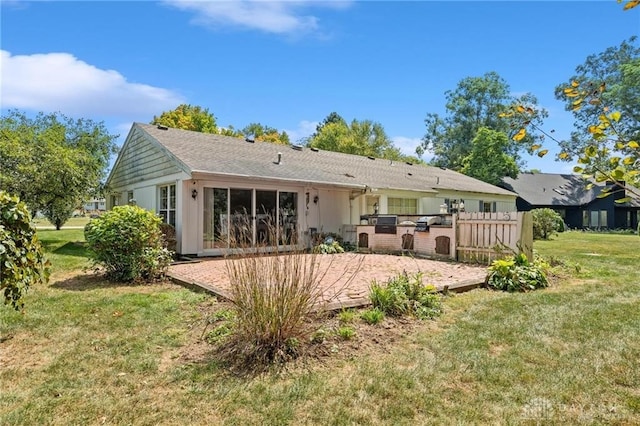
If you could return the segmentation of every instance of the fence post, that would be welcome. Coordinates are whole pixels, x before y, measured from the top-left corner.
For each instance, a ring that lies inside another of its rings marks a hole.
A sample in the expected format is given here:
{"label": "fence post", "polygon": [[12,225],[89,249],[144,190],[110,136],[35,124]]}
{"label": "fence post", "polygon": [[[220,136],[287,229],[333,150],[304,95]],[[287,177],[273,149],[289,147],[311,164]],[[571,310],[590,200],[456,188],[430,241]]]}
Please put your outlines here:
{"label": "fence post", "polygon": [[529,261],[533,261],[533,220],[531,212],[518,212],[518,231],[517,233],[520,246],[520,250],[526,255]]}
{"label": "fence post", "polygon": [[458,249],[457,251],[458,243],[458,234],[459,230],[457,224],[457,219],[458,213],[454,213],[452,216],[452,227],[454,231],[453,233],[453,237],[451,242],[450,249],[452,249],[453,259],[458,262]]}

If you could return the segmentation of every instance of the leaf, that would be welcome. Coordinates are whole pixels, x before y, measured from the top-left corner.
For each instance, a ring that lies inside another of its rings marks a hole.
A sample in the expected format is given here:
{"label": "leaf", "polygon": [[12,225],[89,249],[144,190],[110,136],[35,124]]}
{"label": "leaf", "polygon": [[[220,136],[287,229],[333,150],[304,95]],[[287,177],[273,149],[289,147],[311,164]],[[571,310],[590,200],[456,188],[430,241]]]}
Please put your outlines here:
{"label": "leaf", "polygon": [[623,171],[619,169],[614,169],[611,174],[614,179],[617,180],[623,180],[624,176],[624,172]]}
{"label": "leaf", "polygon": [[569,154],[565,152],[563,152],[559,154],[559,158],[562,159],[567,159],[569,158]]}
{"label": "leaf", "polygon": [[640,144],[638,142],[634,141],[631,141],[627,143],[627,145],[629,148],[636,149],[640,148]]}
{"label": "leaf", "polygon": [[616,203],[619,204],[626,203],[631,201],[631,197],[623,197],[625,198],[621,198],[613,201]]}
{"label": "leaf", "polygon": [[525,108],[523,106],[519,105],[517,105],[516,109],[518,113],[523,113],[525,112]]}
{"label": "leaf", "polygon": [[539,144],[535,144],[531,146],[531,151],[536,151],[541,148],[541,145]]}
{"label": "leaf", "polygon": [[629,10],[636,7],[640,4],[640,1],[638,0],[630,0],[624,5],[623,9],[624,11]]}
{"label": "leaf", "polygon": [[542,150],[537,153],[537,155],[541,158],[545,156],[548,152],[548,150],[546,149],[544,150]]}
{"label": "leaf", "polygon": [[519,130],[519,132],[515,135],[514,135],[512,139],[515,141],[521,141],[526,135],[526,130],[523,128]]}
{"label": "leaf", "polygon": [[574,80],[574,81],[571,82],[571,86],[574,87],[574,88],[579,86],[579,82],[578,82]]}
{"label": "leaf", "polygon": [[635,163],[636,159],[633,157],[629,156],[629,157],[624,158],[623,163],[625,165],[631,165]]}
{"label": "leaf", "polygon": [[616,122],[618,122],[619,121],[621,117],[621,113],[618,111],[613,111],[609,116],[610,118]]}
{"label": "leaf", "polygon": [[597,105],[600,104],[600,100],[596,98],[592,98],[589,102],[589,104],[593,105]]}
{"label": "leaf", "polygon": [[[589,183],[585,186],[586,190],[591,190],[594,186],[594,184],[593,183]],[[591,176],[585,175],[582,176],[584,177],[586,176],[588,178]]]}
{"label": "leaf", "polygon": [[594,157],[597,153],[597,149],[595,146],[591,145],[584,150],[585,155],[588,157]]}
{"label": "leaf", "polygon": [[578,173],[584,172],[583,171],[584,169],[582,167],[578,166],[574,166],[573,171],[573,172]]}

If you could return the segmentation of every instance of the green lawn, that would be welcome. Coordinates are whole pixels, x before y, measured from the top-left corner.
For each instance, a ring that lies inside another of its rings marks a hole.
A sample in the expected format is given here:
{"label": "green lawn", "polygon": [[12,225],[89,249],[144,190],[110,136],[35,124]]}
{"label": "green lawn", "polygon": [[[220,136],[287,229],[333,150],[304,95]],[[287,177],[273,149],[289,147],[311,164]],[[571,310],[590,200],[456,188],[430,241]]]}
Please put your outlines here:
{"label": "green lawn", "polygon": [[[73,227],[83,227],[90,221],[90,217],[73,217],[68,220],[62,227],[62,229]],[[33,221],[34,225],[38,228],[47,227],[54,227],[54,225],[50,223],[47,219],[41,218],[43,219],[34,219]]]}
{"label": "green lawn", "polygon": [[538,254],[565,265],[556,267],[553,287],[528,294],[510,294],[479,290],[446,298],[444,315],[435,321],[415,324],[389,342],[365,342],[356,337],[330,357],[298,363],[285,371],[253,377],[237,377],[219,366],[207,345],[200,341],[207,313],[216,307],[215,299],[167,283],[141,286],[114,285],[73,272],[85,264],[81,230],[40,231],[39,235],[50,253],[54,271],[52,284],[32,289],[26,300],[26,313],[18,314],[5,307],[0,310],[0,425],[9,424],[267,424],[410,424],[640,424],[640,415],[640,260],[639,236],[569,232],[534,245]]}

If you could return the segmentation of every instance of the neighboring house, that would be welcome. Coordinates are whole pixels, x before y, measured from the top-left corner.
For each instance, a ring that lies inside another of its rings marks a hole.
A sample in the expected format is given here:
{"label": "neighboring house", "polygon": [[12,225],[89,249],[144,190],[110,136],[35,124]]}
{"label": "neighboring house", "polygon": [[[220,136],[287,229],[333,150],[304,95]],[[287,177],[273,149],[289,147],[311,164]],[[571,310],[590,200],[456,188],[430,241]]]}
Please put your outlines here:
{"label": "neighboring house", "polygon": [[611,229],[622,228],[636,229],[640,216],[640,199],[634,197],[630,202],[618,204],[614,200],[623,198],[627,195],[624,190],[618,190],[606,197],[597,198],[608,184],[602,183],[594,183],[590,189],[587,188],[587,182],[581,175],[565,174],[531,173],[520,173],[516,179],[504,177],[502,187],[517,193],[518,197],[516,202],[518,211],[527,211],[538,208],[551,208],[559,213],[569,228],[607,228]]}
{"label": "neighboring house", "polygon": [[356,243],[355,227],[368,215],[377,214],[402,215],[431,215],[463,209],[467,211],[515,211],[516,194],[447,169],[319,150],[305,147],[257,143],[232,137],[181,130],[134,122],[107,181],[109,207],[126,204],[132,200],[139,206],[156,211],[166,223],[176,226],[177,252],[202,256],[223,254],[229,231],[239,220],[246,220],[253,229],[253,240],[259,239],[264,216],[271,215],[279,224],[283,241],[294,236],[302,237],[299,241],[309,245],[311,236],[317,232],[335,232]]}
{"label": "neighboring house", "polygon": [[87,212],[101,212],[106,210],[106,199],[102,198],[100,199],[92,199],[84,202],[83,205],[83,210]]}

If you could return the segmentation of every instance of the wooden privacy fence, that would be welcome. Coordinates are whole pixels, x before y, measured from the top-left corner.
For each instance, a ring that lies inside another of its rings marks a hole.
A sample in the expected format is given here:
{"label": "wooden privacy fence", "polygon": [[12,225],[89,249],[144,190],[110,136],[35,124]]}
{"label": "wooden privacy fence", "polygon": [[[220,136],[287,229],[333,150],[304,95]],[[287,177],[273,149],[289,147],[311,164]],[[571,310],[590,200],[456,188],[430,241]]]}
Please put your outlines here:
{"label": "wooden privacy fence", "polygon": [[530,212],[504,212],[492,213],[471,212],[467,213],[460,213],[453,216],[453,229],[455,229],[455,238],[456,260],[464,262],[472,262],[489,263],[493,260],[511,254],[524,252],[531,261],[533,257],[533,235],[532,216]]}

